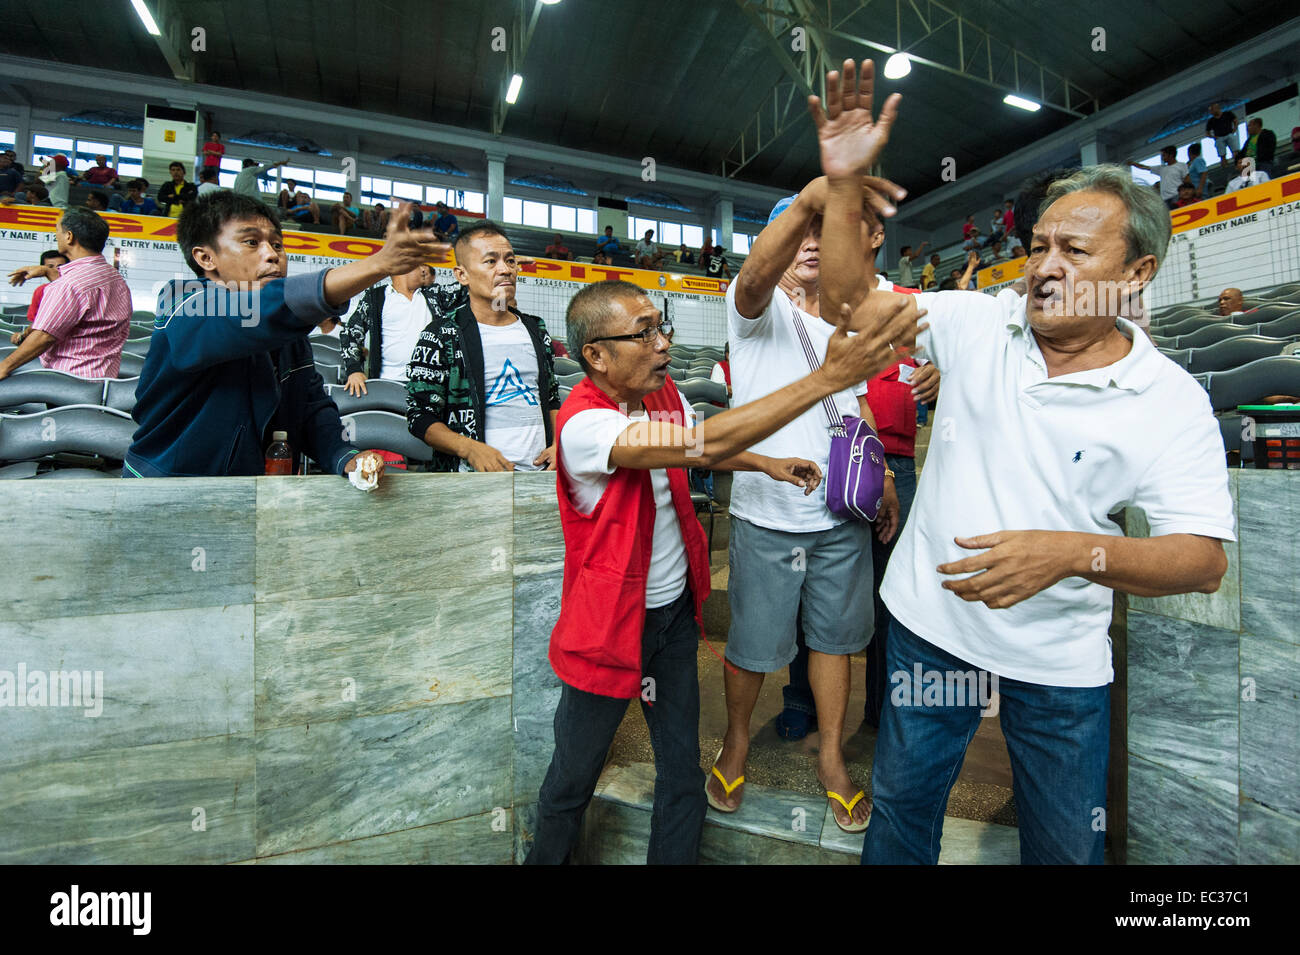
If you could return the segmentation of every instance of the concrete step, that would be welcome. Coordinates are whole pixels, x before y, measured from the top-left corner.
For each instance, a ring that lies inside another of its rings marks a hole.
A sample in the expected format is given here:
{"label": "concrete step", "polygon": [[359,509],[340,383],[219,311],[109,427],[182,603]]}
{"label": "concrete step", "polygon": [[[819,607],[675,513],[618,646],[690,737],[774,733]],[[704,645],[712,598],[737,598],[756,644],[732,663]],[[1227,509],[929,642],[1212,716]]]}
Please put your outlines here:
{"label": "concrete step", "polygon": [[[825,798],[746,783],[743,806],[734,814],[723,814],[709,808],[701,843],[700,862],[706,864],[859,864],[864,835],[845,833],[836,825]],[[623,766],[607,766],[587,813],[573,861],[580,864],[643,864],[648,843],[654,778],[653,763],[635,763]],[[1019,864],[1018,829],[998,824],[951,817],[945,819],[940,864]]]}

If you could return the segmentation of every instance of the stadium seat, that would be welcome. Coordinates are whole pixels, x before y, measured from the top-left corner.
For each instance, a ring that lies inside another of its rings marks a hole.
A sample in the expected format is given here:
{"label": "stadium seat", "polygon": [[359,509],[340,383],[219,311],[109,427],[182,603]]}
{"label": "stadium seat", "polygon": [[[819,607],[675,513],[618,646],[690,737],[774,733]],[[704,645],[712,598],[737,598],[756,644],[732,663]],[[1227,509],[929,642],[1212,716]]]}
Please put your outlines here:
{"label": "stadium seat", "polygon": [[570,386],[561,385],[558,390],[561,403],[563,403],[567,398],[572,390]]}
{"label": "stadium seat", "polygon": [[342,366],[337,364],[324,364],[318,361],[315,364],[316,371],[321,377],[326,385],[333,385],[342,384],[341,378],[342,370]]}
{"label": "stadium seat", "polygon": [[121,356],[121,361],[117,378],[138,378],[142,372],[145,360],[143,356],[130,352],[124,350]]}
{"label": "stadium seat", "polygon": [[1235,410],[1239,405],[1256,403],[1266,396],[1280,394],[1300,396],[1300,356],[1274,356],[1255,360],[1232,370],[1210,374],[1208,390],[1212,407],[1217,411]]}
{"label": "stadium seat", "polygon": [[556,374],[556,380],[561,385],[571,389],[579,383],[586,377],[584,373],[579,371],[575,373],[561,374]]}
{"label": "stadium seat", "polygon": [[51,408],[72,405],[86,405],[95,406],[101,404],[104,392],[104,379],[84,379],[62,372],[42,368],[22,375],[14,375],[0,381],[0,411],[31,403],[41,404]]}
{"label": "stadium seat", "polygon": [[557,357],[554,361],[554,368],[557,376],[569,375],[582,372],[580,364],[575,360],[568,358]]}
{"label": "stadium seat", "polygon": [[0,461],[12,462],[34,460],[58,453],[82,453],[118,460],[123,459],[137,427],[129,414],[100,406],[84,405],[71,405],[29,415],[0,415]]}
{"label": "stadium seat", "polygon": [[1161,326],[1157,329],[1154,325],[1152,331],[1166,337],[1175,337],[1183,334],[1187,334],[1209,325],[1227,323],[1228,319],[1222,316],[1190,316],[1168,325]]}
{"label": "stadium seat", "polygon": [[358,448],[383,450],[404,455],[409,460],[431,463],[433,453],[432,448],[409,433],[406,416],[384,411],[361,411],[341,416],[348,442]]}
{"label": "stadium seat", "polygon": [[40,466],[35,462],[21,462],[0,467],[0,480],[17,480],[35,478]]}
{"label": "stadium seat", "polygon": [[706,402],[693,402],[692,406],[698,421],[703,421],[714,415],[728,410],[717,405]]}
{"label": "stadium seat", "polygon": [[705,402],[711,402],[725,407],[727,403],[726,386],[708,379],[696,377],[677,382],[677,388],[688,401],[693,404],[700,401]]}
{"label": "stadium seat", "polygon": [[341,415],[351,414],[364,411],[384,411],[405,416],[406,410],[406,390],[404,385],[397,381],[377,379],[368,379],[366,383],[367,394],[355,396],[348,393],[344,385],[327,384],[324,389],[334,401]]}
{"label": "stadium seat", "polygon": [[342,365],[341,354],[341,348],[336,344],[316,340],[310,342],[314,358],[317,364]]}
{"label": "stadium seat", "polygon": [[1174,340],[1174,347],[1179,349],[1188,348],[1200,348],[1223,341],[1230,338],[1251,334],[1254,326],[1239,326],[1224,322],[1214,323],[1188,333],[1176,336]]}
{"label": "stadium seat", "polygon": [[1298,311],[1296,307],[1284,304],[1271,304],[1257,308],[1251,312],[1244,312],[1234,317],[1235,322],[1266,323],[1289,315]]}
{"label": "stadium seat", "polygon": [[1279,318],[1266,322],[1262,322],[1252,328],[1252,333],[1277,338],[1289,338],[1300,336],[1300,310],[1295,310]]}
{"label": "stadium seat", "polygon": [[105,380],[104,393],[100,403],[104,406],[112,409],[129,413],[133,410],[136,399],[136,392],[139,381],[138,377]]}
{"label": "stadium seat", "polygon": [[1183,366],[1191,373],[1217,372],[1230,370],[1261,358],[1279,355],[1288,342],[1284,339],[1278,339],[1254,335],[1243,335],[1199,348],[1193,348],[1186,351],[1187,363]]}

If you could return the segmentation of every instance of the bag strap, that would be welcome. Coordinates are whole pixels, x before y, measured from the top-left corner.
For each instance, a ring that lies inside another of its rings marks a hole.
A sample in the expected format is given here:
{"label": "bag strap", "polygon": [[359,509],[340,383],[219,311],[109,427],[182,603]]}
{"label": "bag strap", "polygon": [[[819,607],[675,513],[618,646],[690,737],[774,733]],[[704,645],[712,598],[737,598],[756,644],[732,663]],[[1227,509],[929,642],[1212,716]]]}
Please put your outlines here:
{"label": "bag strap", "polygon": [[[816,353],[802,319],[796,311],[793,317],[794,324],[802,345],[806,359],[811,371],[816,371],[821,364],[816,357]],[[843,419],[835,406],[831,396],[822,399],[822,406],[833,434],[843,436],[845,432]]]}

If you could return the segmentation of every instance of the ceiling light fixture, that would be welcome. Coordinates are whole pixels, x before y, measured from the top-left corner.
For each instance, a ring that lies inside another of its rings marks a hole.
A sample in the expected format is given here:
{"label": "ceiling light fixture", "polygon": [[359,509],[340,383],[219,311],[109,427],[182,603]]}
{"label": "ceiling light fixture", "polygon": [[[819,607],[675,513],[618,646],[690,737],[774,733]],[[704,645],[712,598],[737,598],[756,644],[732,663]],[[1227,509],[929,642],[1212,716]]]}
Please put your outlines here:
{"label": "ceiling light fixture", "polygon": [[148,33],[153,36],[157,37],[161,36],[161,32],[157,24],[152,15],[142,0],[131,0],[132,5]]}
{"label": "ceiling light fixture", "polygon": [[1009,105],[1031,112],[1036,112],[1041,108],[1041,104],[1014,94],[1008,94],[1004,97],[1003,102]]}
{"label": "ceiling light fixture", "polygon": [[554,5],[558,4],[562,0],[539,0],[544,5]]}
{"label": "ceiling light fixture", "polygon": [[523,77],[519,74],[514,74],[511,79],[505,98],[507,103],[513,105],[517,99],[523,83]]}
{"label": "ceiling light fixture", "polygon": [[910,58],[906,53],[900,51],[893,54],[887,59],[884,68],[884,76],[888,79],[900,79],[908,75],[911,71]]}

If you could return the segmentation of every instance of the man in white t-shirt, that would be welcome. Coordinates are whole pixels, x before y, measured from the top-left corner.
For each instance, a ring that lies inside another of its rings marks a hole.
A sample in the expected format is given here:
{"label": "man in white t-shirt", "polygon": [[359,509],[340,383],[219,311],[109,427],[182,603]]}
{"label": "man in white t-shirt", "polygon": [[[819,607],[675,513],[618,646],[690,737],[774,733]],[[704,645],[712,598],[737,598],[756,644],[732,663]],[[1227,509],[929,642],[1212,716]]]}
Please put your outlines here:
{"label": "man in white t-shirt", "polygon": [[637,267],[647,269],[658,269],[665,255],[653,240],[654,230],[646,230],[642,240],[636,244],[634,253]]}
{"label": "man in white t-shirt", "polygon": [[1190,182],[1189,170],[1187,164],[1177,160],[1177,151],[1175,147],[1164,147],[1161,152],[1161,164],[1150,166],[1139,163],[1131,163],[1135,167],[1157,174],[1160,178],[1158,186],[1160,198],[1171,210],[1178,199],[1178,188],[1181,183]]}
{"label": "man in white t-shirt", "polygon": [[657,768],[647,861],[679,864],[696,862],[705,809],[699,748],[699,690],[697,666],[702,604],[708,592],[710,572],[706,541],[690,499],[686,467],[752,471],[762,482],[788,482],[795,497],[806,496],[821,480],[818,465],[796,456],[778,460],[745,450],[827,397],[887,366],[894,356],[889,343],[916,331],[914,323],[896,320],[870,334],[850,335],[843,324],[829,339],[823,367],[800,375],[774,393],[696,424],[689,403],[668,380],[668,341],[663,316],[639,287],[615,281],[589,284],[573,297],[566,314],[567,346],[586,372],[565,403],[558,420],[558,500],[565,541],[564,583],[559,618],[552,634],[549,658],[563,685],[555,719],[555,751],[540,792],[530,864],[558,864],[568,858],[629,699],[641,698]]}
{"label": "man in white t-shirt", "polygon": [[[870,639],[873,618],[870,525],[831,514],[823,489],[809,496],[787,493],[781,486],[743,473],[735,475],[731,497],[729,598],[731,615],[724,676],[729,726],[709,784],[709,803],[720,812],[735,812],[743,795],[737,788],[743,777],[749,748],[750,718],[766,674],[786,668],[796,657],[799,623],[809,652],[809,672],[823,743],[818,752],[818,774],[837,824],[847,831],[862,831],[870,814],[870,801],[850,777],[839,743],[849,697],[849,655],[862,651]],[[820,233],[826,181],[818,178],[796,196],[778,202],[726,296],[734,402],[746,404],[807,373],[810,364],[799,329],[803,329],[816,360],[821,361],[834,327],[820,307]],[[755,446],[755,450],[775,456],[800,454],[826,468],[831,441],[829,411],[819,404]],[[837,416],[859,415],[875,428],[863,381],[832,396]],[[899,509],[891,471],[886,470],[884,497],[876,527],[886,540],[893,535]],[[854,274],[871,274],[865,256],[858,257]]]}
{"label": "man in white t-shirt", "polygon": [[407,373],[408,429],[435,450],[434,470],[487,471],[554,469],[554,420],[560,404],[554,370],[554,348],[543,321],[514,307],[519,265],[510,242],[499,226],[481,219],[460,232],[455,245],[457,281],[469,291],[466,299],[452,313],[437,315],[422,332],[411,355]]}
{"label": "man in white t-shirt", "polygon": [[347,392],[353,395],[366,395],[366,380],[384,379],[402,382],[407,381],[407,367],[420,336],[432,318],[432,307],[421,291],[433,283],[433,270],[427,265],[422,265],[406,274],[395,276],[358,296],[356,307],[339,328]]}
{"label": "man in white t-shirt", "polygon": [[[1109,735],[1111,589],[1148,596],[1215,591],[1228,565],[1221,542],[1236,537],[1220,430],[1203,390],[1124,316],[1141,310],[1140,293],[1155,275],[1170,238],[1170,216],[1153,192],[1119,166],[1095,166],[1052,183],[1024,271],[1028,295],[943,292],[913,297],[930,324],[916,343],[944,375],[931,443],[913,510],[886,572],[881,594],[894,618],[887,651],[892,690],[877,739],[873,776],[876,809],[864,843],[864,864],[937,863],[944,807],[982,713],[999,712],[1013,768],[1022,863],[1102,863]],[[878,160],[897,109],[897,94],[886,101],[879,123],[872,120],[870,62],[864,63],[861,85],[847,61],[843,83],[828,75],[829,118],[816,110],[823,167],[829,180],[823,292],[825,307],[853,306],[857,327],[869,328],[869,314],[896,297],[846,273],[844,266],[861,258],[860,238],[846,216],[862,200],[863,176]],[[1107,515],[1129,506],[1145,511],[1152,537],[1128,539]]]}

